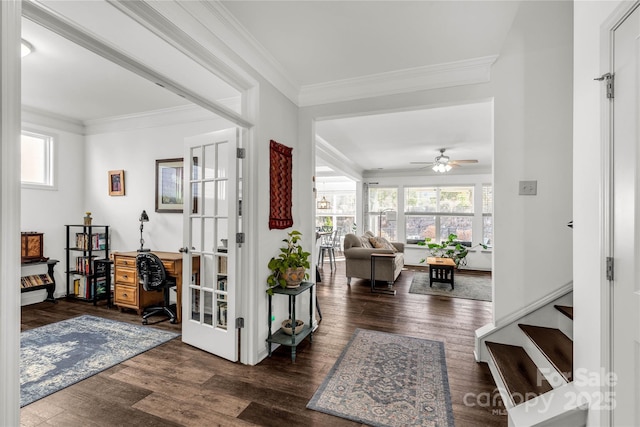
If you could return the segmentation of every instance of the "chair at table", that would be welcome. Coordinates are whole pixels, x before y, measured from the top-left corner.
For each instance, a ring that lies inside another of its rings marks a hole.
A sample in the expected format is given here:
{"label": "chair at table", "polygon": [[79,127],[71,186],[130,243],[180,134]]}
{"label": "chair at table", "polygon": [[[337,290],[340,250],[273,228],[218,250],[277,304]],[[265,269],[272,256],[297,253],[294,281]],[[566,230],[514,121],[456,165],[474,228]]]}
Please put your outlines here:
{"label": "chair at table", "polygon": [[335,252],[340,246],[340,235],[339,230],[335,229],[331,234],[324,236],[319,248],[319,255],[318,264],[322,266],[324,262],[324,256],[326,251],[328,256],[331,270],[335,270]]}
{"label": "chair at table", "polygon": [[176,279],[167,275],[165,268],[159,257],[152,253],[148,252],[143,252],[137,255],[136,262],[137,271],[139,280],[145,291],[150,291],[163,292],[163,305],[157,306],[146,307],[143,312],[142,324],[148,324],[148,318],[158,314],[163,314],[167,316],[171,323],[176,323],[177,319],[175,311],[171,309],[169,292],[171,287],[176,287]]}

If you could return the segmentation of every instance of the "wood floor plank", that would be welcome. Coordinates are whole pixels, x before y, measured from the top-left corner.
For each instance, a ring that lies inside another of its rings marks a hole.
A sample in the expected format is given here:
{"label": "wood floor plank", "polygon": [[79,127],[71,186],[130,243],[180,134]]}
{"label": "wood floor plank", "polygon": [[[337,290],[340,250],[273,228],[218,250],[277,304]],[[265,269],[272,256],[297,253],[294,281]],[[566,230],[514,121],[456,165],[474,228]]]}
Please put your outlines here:
{"label": "wood floor plank", "polygon": [[[306,340],[298,349],[296,363],[292,365],[288,346],[279,348],[271,356],[253,367],[225,361],[175,339],[21,409],[22,426],[55,425],[68,427],[132,425],[160,426],[246,425],[353,426],[360,424],[308,409],[306,405],[321,384],[358,327],[444,342],[455,426],[507,426],[507,418],[486,364],[475,362],[473,355],[476,329],[492,321],[491,304],[487,302],[412,294],[408,293],[414,271],[423,271],[420,267],[403,270],[395,285],[397,296],[371,294],[368,280],[353,279],[351,285],[346,284],[343,261],[337,261],[337,271],[330,273],[328,265],[321,271],[324,281],[317,286],[317,294],[323,317],[310,345]],[[21,327],[25,330],[86,314],[137,324],[141,323],[137,314],[74,301],[61,300],[58,304],[42,303],[22,307]],[[180,332],[180,326],[163,322],[149,327]],[[458,274],[488,274],[462,272]]]}

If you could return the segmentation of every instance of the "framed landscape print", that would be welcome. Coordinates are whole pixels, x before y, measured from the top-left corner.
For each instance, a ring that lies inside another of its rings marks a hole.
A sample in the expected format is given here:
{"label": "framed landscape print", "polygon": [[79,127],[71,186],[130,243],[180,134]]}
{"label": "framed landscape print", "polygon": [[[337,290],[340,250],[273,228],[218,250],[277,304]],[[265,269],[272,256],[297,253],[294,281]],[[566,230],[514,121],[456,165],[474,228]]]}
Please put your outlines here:
{"label": "framed landscape print", "polygon": [[166,159],[156,160],[156,179],[155,212],[183,212],[184,204],[184,162],[182,158],[176,158],[172,159]]}

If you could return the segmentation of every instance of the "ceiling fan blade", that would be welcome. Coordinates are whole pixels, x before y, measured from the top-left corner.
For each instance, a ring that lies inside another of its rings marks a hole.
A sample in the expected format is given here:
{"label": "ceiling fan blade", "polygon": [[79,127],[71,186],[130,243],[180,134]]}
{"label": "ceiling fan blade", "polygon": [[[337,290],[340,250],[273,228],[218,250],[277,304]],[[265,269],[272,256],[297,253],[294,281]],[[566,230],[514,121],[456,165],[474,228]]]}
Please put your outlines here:
{"label": "ceiling fan blade", "polygon": [[410,164],[416,164],[431,165],[434,163],[432,162],[410,162]]}
{"label": "ceiling fan blade", "polygon": [[450,164],[473,164],[478,163],[478,160],[453,160],[448,163]]}

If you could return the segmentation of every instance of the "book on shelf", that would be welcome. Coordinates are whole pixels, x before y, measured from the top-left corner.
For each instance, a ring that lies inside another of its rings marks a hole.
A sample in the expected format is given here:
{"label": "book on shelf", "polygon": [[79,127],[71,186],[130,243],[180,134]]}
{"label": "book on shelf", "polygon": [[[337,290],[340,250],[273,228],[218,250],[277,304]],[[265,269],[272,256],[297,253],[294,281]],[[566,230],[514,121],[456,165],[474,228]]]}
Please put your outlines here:
{"label": "book on shelf", "polygon": [[105,294],[107,292],[106,287],[106,278],[103,277],[95,279],[95,291],[92,282],[92,278],[90,277],[82,276],[74,278],[73,283],[74,289],[74,293],[76,297],[86,299],[93,299],[95,294],[98,296]]}
{"label": "book on shelf", "polygon": [[21,276],[21,287],[24,288],[53,284],[53,281],[47,272],[46,274],[37,274],[26,276]]}
{"label": "book on shelf", "polygon": [[79,249],[86,250],[102,250],[106,249],[106,233],[95,233],[90,236],[86,233],[75,233],[75,247]]}
{"label": "book on shelf", "polygon": [[76,257],[76,261],[75,270],[78,274],[90,274],[92,270],[91,264],[93,259],[98,257],[95,254],[90,256],[80,256]]}

